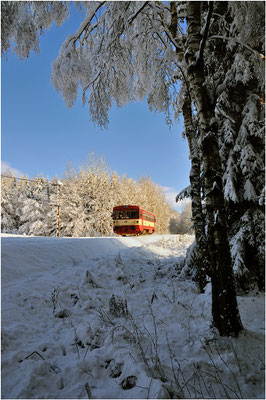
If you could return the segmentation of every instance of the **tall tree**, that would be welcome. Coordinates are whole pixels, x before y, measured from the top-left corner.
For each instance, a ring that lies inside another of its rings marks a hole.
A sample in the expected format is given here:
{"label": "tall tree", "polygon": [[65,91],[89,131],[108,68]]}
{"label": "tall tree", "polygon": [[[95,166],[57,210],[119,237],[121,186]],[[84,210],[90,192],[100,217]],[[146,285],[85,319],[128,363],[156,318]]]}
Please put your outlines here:
{"label": "tall tree", "polygon": [[238,2],[230,2],[225,4],[218,3],[215,10],[212,26],[210,28],[210,39],[207,44],[209,53],[215,52],[215,57],[209,58],[206,64],[207,86],[212,92],[215,103],[215,116],[218,127],[218,135],[223,174],[224,192],[228,217],[228,232],[231,244],[234,271],[237,277],[238,285],[245,289],[256,281],[261,290],[264,286],[264,209],[261,201],[264,191],[265,176],[264,171],[264,104],[264,57],[263,53],[264,45],[264,3]]}
{"label": "tall tree", "polygon": [[224,195],[222,176],[222,169],[218,141],[217,123],[215,119],[214,108],[215,104],[212,99],[205,85],[204,60],[204,46],[206,41],[211,18],[213,10],[213,3],[209,3],[208,13],[202,38],[201,30],[202,24],[202,11],[201,2],[187,2],[188,41],[186,57],[188,68],[188,78],[193,100],[197,111],[199,126],[204,173],[204,179],[206,195],[206,203],[208,230],[207,237],[207,243],[210,261],[210,270],[212,286],[212,314],[214,325],[219,331],[223,335],[237,334],[242,328],[237,305],[231,257],[227,227],[227,218]]}

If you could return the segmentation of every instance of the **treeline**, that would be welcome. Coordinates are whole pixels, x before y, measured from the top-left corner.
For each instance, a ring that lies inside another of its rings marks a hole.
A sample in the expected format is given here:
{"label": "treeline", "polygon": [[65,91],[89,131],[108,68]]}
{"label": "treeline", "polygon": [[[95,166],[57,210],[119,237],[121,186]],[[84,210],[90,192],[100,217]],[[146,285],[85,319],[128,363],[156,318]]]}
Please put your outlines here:
{"label": "treeline", "polygon": [[[120,204],[126,204],[139,205],[156,215],[156,233],[185,233],[191,229],[191,222],[190,217],[181,216],[167,203],[163,190],[148,177],[143,177],[137,181],[124,175],[119,177],[117,173],[109,170],[103,160],[96,160],[92,155],[89,162],[82,166],[78,172],[71,166],[68,167],[62,180],[63,185],[60,186],[60,236],[74,237],[108,235],[112,234],[112,220],[111,216],[113,207]],[[31,180],[27,178],[23,179],[9,178],[2,177],[1,198],[1,213],[2,221],[1,228],[3,233],[14,233],[30,235],[53,236],[57,235],[58,219],[57,215],[58,207],[58,178],[54,177],[51,182],[41,176]]]}

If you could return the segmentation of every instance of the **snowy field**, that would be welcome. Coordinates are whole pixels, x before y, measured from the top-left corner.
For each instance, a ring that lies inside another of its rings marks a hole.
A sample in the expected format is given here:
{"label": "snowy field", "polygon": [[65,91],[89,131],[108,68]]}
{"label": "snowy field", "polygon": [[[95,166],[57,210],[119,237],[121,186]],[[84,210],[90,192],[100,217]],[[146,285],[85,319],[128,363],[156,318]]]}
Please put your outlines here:
{"label": "snowy field", "polygon": [[175,235],[117,238],[54,238],[2,235],[2,398],[74,399],[87,398],[264,398],[264,298],[262,294],[254,293],[238,298],[241,316],[245,329],[238,339],[222,338],[210,327],[211,313],[210,283],[203,294],[199,294],[195,284],[182,275],[182,263],[187,247],[193,242],[193,237],[186,235],[181,238]]}

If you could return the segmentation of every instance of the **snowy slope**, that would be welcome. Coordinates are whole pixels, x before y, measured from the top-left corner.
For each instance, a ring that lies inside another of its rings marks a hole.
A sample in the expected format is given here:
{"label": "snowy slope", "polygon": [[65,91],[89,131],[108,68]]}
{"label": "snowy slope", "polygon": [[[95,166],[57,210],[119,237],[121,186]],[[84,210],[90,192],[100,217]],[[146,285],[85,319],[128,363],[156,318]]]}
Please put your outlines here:
{"label": "snowy slope", "polygon": [[[236,339],[221,338],[210,328],[211,312],[210,305],[211,299],[209,285],[204,294],[199,294],[195,285],[182,275],[182,261],[187,248],[194,239],[190,236],[179,237],[174,235],[118,238],[51,238],[2,235],[2,398],[171,398],[175,397],[208,398],[264,398],[264,298],[260,293],[238,298],[245,331]],[[115,311],[120,312],[120,316],[113,316],[112,299],[116,301]]]}

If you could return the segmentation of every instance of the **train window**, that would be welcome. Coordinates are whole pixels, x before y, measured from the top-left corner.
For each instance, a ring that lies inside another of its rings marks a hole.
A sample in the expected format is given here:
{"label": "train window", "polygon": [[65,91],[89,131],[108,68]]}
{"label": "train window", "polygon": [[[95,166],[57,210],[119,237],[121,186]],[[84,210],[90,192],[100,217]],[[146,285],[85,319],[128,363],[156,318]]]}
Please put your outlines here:
{"label": "train window", "polygon": [[154,222],[154,216],[145,212],[143,213],[144,215],[144,219],[148,221]]}
{"label": "train window", "polygon": [[154,217],[151,215],[145,212],[144,213],[144,218],[149,221],[154,221]]}
{"label": "train window", "polygon": [[124,210],[115,210],[112,215],[113,219],[135,219],[139,218],[139,211],[137,210],[128,210],[122,209]]}
{"label": "train window", "polygon": [[113,213],[113,219],[123,219],[124,217],[124,211],[122,210],[115,210]]}
{"label": "train window", "polygon": [[137,210],[131,210],[133,211],[128,211],[128,214],[129,218],[134,219],[139,218],[139,211]]}

